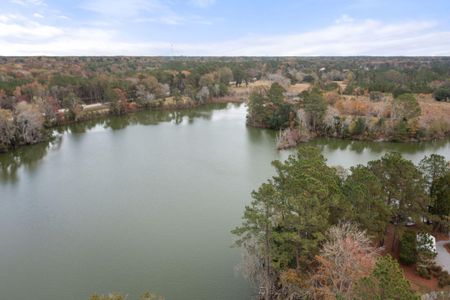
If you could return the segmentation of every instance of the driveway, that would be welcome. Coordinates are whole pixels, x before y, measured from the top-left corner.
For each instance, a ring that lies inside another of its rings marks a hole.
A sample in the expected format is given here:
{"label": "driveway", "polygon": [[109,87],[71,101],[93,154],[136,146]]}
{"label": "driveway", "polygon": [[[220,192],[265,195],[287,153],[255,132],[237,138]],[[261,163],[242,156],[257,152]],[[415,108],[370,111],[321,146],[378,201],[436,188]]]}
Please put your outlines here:
{"label": "driveway", "polygon": [[442,268],[450,273],[450,253],[448,253],[444,246],[444,244],[450,242],[448,241],[440,241],[436,243],[436,247],[437,255],[435,259],[436,263],[441,266],[442,266]]}

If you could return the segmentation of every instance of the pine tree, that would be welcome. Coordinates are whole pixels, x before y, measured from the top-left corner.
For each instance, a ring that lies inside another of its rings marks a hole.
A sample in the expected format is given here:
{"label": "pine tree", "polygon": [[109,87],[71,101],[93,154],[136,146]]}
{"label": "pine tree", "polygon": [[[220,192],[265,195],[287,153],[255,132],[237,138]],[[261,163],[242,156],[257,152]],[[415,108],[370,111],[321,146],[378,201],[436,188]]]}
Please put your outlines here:
{"label": "pine tree", "polygon": [[405,278],[399,265],[395,259],[388,255],[389,256],[380,257],[377,261],[375,268],[371,275],[360,280],[355,288],[355,295],[354,299],[363,300],[382,300],[386,299],[399,300],[418,300],[419,296],[412,290],[410,284]]}
{"label": "pine tree", "polygon": [[298,270],[306,267],[313,259],[318,250],[319,243],[325,238],[324,234],[330,225],[336,222],[346,214],[340,187],[340,180],[334,169],[327,166],[325,159],[317,148],[311,147],[300,147],[296,155],[292,155],[283,163],[277,161],[273,162],[277,175],[273,179],[275,185],[280,194],[279,210],[281,215],[280,232],[277,237],[279,243],[285,246],[283,250],[291,255],[283,255],[294,259],[290,262]]}
{"label": "pine tree", "polygon": [[391,214],[391,208],[385,201],[385,192],[380,180],[376,177],[370,169],[361,165],[359,165],[350,169],[351,173],[344,182],[343,189],[346,198],[349,203],[351,203],[352,211],[352,218],[356,223],[360,224],[361,228],[365,229],[369,235],[376,237],[382,244],[385,231],[389,222]]}
{"label": "pine tree", "polygon": [[[231,232],[240,238],[236,241],[237,246],[247,247],[246,251],[253,255],[261,256],[263,260],[262,266],[252,266],[255,268],[260,268],[260,270],[253,271],[259,279],[264,285],[266,299],[271,299],[272,279],[272,266],[273,238],[272,234],[274,229],[276,214],[275,208],[276,204],[276,192],[271,182],[262,184],[258,191],[252,191],[253,200],[250,205],[245,208],[242,226],[236,228]],[[251,242],[256,241],[256,246]]]}
{"label": "pine tree", "polygon": [[422,174],[412,162],[403,158],[399,152],[392,152],[386,154],[379,160],[369,162],[368,166],[373,173],[377,176],[385,190],[386,197],[385,201],[391,208],[393,220],[395,228],[392,246],[394,250],[397,245],[399,236],[401,235],[402,224],[408,220],[412,219],[415,223],[420,223],[423,217],[427,215],[427,210],[429,202],[429,198],[425,191],[426,189],[425,181]]}

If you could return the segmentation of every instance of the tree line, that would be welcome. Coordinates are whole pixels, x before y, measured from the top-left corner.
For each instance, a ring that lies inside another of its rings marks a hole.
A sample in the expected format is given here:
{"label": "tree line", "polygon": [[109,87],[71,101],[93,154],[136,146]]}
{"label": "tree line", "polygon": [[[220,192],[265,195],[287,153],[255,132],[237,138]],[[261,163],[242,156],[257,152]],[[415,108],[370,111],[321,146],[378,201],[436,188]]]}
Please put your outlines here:
{"label": "tree line", "polygon": [[[314,85],[320,92],[303,95],[306,110],[310,111],[312,128],[316,131],[333,131],[336,136],[361,136],[366,133],[377,136],[384,128],[383,120],[376,124],[370,124],[363,118],[352,120],[339,120],[343,125],[331,126],[330,121],[324,129],[320,122],[323,117],[323,102],[319,94],[341,89],[336,82],[345,81],[347,86],[339,93],[353,95],[369,94],[375,99],[382,97],[379,93],[392,93],[397,100],[401,94],[420,93],[433,93],[436,100],[448,102],[450,86],[450,59],[443,57],[424,58],[372,57],[315,58],[299,57],[97,57],[1,57],[0,72],[1,146],[1,150],[37,141],[46,136],[38,133],[44,128],[67,122],[85,121],[91,114],[83,109],[84,105],[102,103],[114,114],[121,114],[140,108],[159,108],[169,97],[179,106],[188,101],[190,106],[205,103],[213,98],[228,95],[231,86],[246,86],[249,82],[261,79],[277,82],[284,88],[289,84],[304,83]],[[260,90],[253,98],[255,114],[249,117],[248,123],[263,127],[279,129],[292,127],[293,106],[280,100],[280,87],[275,86],[270,90]],[[22,136],[24,131],[11,129],[11,124],[18,127],[22,101],[32,107],[26,111],[40,111],[44,121],[39,121],[37,115],[31,118],[27,124],[37,126],[29,136]],[[395,125],[393,132],[398,133],[399,140],[412,136],[420,138],[424,133],[418,129],[415,123],[404,121]],[[258,107],[258,103],[269,109],[269,113]],[[444,130],[437,124],[433,130],[437,132]],[[349,108],[341,105],[343,110]]]}

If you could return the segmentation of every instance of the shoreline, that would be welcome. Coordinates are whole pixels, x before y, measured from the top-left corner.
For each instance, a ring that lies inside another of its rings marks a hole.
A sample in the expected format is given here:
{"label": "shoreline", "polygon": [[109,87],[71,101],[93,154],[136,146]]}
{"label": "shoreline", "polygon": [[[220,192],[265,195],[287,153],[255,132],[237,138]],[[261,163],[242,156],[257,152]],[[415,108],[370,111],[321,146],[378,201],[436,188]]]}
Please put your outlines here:
{"label": "shoreline", "polygon": [[65,119],[57,122],[49,126],[44,127],[46,138],[36,143],[19,145],[15,147],[7,149],[6,151],[0,151],[0,154],[4,154],[12,152],[24,147],[41,144],[41,143],[50,142],[55,138],[54,131],[61,127],[74,125],[109,117],[120,117],[144,111],[179,111],[200,108],[208,105],[221,104],[236,104],[245,103],[245,100],[236,98],[232,99],[232,97],[222,97],[227,99],[218,98],[214,98],[207,102],[202,103],[188,102],[190,103],[160,105],[148,107],[134,105],[134,106],[121,114],[112,114],[109,107],[108,108],[102,107],[97,110],[87,111],[85,115],[78,120],[69,120]]}

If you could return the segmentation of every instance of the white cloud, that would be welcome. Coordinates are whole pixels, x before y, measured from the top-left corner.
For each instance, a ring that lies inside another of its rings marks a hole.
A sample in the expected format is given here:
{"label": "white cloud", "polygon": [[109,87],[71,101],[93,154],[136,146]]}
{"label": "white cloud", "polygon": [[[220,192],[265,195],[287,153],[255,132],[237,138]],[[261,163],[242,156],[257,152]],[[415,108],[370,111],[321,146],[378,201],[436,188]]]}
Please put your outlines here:
{"label": "white cloud", "polygon": [[99,0],[90,0],[83,3],[81,7],[104,16],[126,18],[136,16],[143,12],[155,12],[165,10],[167,7],[156,0],[133,0],[121,1]]}
{"label": "white cloud", "polygon": [[1,48],[3,43],[8,44],[8,39],[15,42],[26,41],[32,41],[36,43],[40,43],[43,39],[56,38],[57,36],[61,36],[64,32],[62,29],[52,26],[44,25],[38,22],[33,21],[21,15],[8,14],[10,15],[0,15],[0,39],[0,46]]}
{"label": "white cloud", "polygon": [[93,26],[84,28],[66,27],[55,27],[32,21],[17,15],[0,15],[0,55],[171,55],[173,46],[176,54],[185,55],[209,55],[232,56],[237,55],[260,56],[268,55],[272,56],[363,55],[450,55],[450,31],[440,31],[435,22],[418,21],[395,23],[388,23],[372,20],[344,22],[337,23],[321,29],[295,34],[285,34],[265,36],[253,35],[222,42],[182,43],[178,44],[168,40],[158,41],[132,41],[124,40],[120,31],[104,29]]}
{"label": "white cloud", "polygon": [[349,23],[353,22],[355,20],[349,16],[345,14],[344,14],[335,21],[336,24]]}
{"label": "white cloud", "polygon": [[44,16],[42,14],[38,13],[33,13],[33,17],[38,18],[44,18]]}
{"label": "white cloud", "polygon": [[[195,24],[211,24],[211,21],[205,18],[195,15],[180,14],[176,12],[167,4],[160,0],[138,0],[116,1],[115,2],[108,0],[91,0],[84,3],[80,6],[84,9],[93,12],[97,14],[105,19],[117,21],[122,21],[140,23],[147,22],[164,24],[169,25],[179,25],[188,23]],[[209,0],[200,0],[202,1],[197,1],[199,5],[206,5],[214,1]]]}
{"label": "white cloud", "polygon": [[216,0],[191,0],[190,3],[196,6],[203,7],[207,7],[212,5],[215,4]]}
{"label": "white cloud", "polygon": [[38,6],[42,6],[40,5],[46,6],[46,4],[44,0],[10,0],[10,2],[16,4],[24,6],[32,6],[30,5]]}

